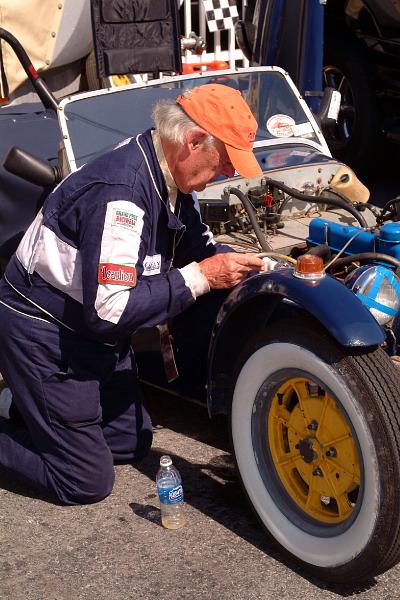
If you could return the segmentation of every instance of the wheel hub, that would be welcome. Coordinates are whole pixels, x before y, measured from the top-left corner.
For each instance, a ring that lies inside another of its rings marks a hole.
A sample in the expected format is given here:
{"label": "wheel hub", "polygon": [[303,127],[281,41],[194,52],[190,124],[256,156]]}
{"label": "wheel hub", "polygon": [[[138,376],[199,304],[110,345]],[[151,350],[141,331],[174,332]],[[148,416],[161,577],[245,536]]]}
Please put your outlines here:
{"label": "wheel hub", "polygon": [[314,449],[314,442],[313,438],[306,438],[301,440],[298,444],[298,449],[301,457],[305,463],[310,464],[317,460],[318,456],[317,452]]}
{"label": "wheel hub", "polygon": [[324,523],[337,524],[351,517],[357,499],[360,482],[360,461],[351,428],[342,410],[328,392],[317,383],[306,377],[293,377],[281,384],[272,401],[268,417],[268,434],[269,448],[277,475],[284,489],[298,507],[310,517]]}

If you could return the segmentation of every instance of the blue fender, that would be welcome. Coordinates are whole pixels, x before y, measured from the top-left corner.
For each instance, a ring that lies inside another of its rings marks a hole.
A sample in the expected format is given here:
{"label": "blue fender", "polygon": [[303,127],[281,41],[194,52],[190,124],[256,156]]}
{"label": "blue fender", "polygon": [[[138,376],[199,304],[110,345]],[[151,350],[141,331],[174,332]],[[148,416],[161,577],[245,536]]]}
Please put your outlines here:
{"label": "blue fender", "polygon": [[219,310],[213,332],[213,341],[215,342],[221,329],[234,310],[255,295],[264,294],[274,294],[289,299],[307,311],[322,324],[341,345],[349,347],[356,346],[370,346],[380,344],[385,341],[385,335],[380,325],[365,306],[360,301],[353,292],[342,283],[330,276],[326,276],[316,281],[309,281],[294,277],[292,269],[285,269],[248,278],[231,292]]}
{"label": "blue fender", "polygon": [[225,337],[224,348],[221,349],[224,331],[247,332],[247,323],[251,327],[261,312],[264,325],[270,318],[275,308],[285,298],[315,318],[343,347],[367,347],[382,344],[385,340],[384,331],[372,315],[351,290],[342,283],[327,275],[318,281],[309,281],[293,277],[293,269],[284,269],[250,277],[232,291],[221,306],[214,325],[209,348],[208,368],[208,404],[210,415],[225,411],[224,396],[229,383],[221,373],[220,362],[225,360],[230,351]]}

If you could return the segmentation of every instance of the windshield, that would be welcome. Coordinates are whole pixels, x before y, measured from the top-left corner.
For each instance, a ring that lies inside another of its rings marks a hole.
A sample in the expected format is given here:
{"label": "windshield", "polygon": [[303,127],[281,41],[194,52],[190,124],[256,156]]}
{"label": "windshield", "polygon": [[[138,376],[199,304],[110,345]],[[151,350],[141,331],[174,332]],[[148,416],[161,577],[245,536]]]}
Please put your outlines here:
{"label": "windshield", "polygon": [[310,140],[317,144],[322,144],[315,128],[315,124],[311,123],[305,105],[301,102],[282,71],[271,68],[264,68],[264,70],[249,69],[218,74],[161,80],[161,83],[98,92],[63,102],[63,111],[67,136],[70,146],[68,153],[72,170],[79,167],[100,154],[111,149],[127,138],[132,137],[152,127],[151,110],[154,104],[161,99],[174,99],[186,89],[203,84],[214,83],[225,84],[240,90],[251,109],[259,125],[255,142],[289,139],[293,142],[293,137]]}

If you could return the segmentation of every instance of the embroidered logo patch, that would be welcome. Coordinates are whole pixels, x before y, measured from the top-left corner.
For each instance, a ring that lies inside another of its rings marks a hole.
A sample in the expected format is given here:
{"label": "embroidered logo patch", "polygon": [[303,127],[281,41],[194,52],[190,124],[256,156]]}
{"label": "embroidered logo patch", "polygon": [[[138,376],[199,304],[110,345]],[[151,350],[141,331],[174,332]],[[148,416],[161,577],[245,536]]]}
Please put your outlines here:
{"label": "embroidered logo patch", "polygon": [[119,209],[113,209],[112,224],[114,226],[118,226],[122,227],[136,231],[138,219],[138,215],[134,214],[134,213]]}
{"label": "embroidered logo patch", "polygon": [[103,284],[112,284],[129,286],[133,287],[136,286],[136,268],[125,265],[106,263],[100,263],[98,267],[98,283]]}
{"label": "embroidered logo patch", "polygon": [[144,269],[143,274],[145,276],[149,276],[157,274],[160,274],[161,270],[161,256],[159,253],[158,255],[146,256],[143,262]]}

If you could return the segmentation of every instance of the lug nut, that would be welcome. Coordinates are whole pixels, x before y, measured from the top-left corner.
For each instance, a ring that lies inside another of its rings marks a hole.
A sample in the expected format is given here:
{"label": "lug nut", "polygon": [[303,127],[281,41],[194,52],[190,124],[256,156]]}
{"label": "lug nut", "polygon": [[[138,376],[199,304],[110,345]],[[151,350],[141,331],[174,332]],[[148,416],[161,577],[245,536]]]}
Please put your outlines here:
{"label": "lug nut", "polygon": [[326,453],[326,456],[329,457],[335,457],[337,456],[337,452],[336,448],[332,447],[330,447]]}
{"label": "lug nut", "polygon": [[316,476],[322,477],[323,475],[322,470],[318,467],[313,471],[313,475]]}
{"label": "lug nut", "polygon": [[309,429],[313,431],[317,430],[318,426],[318,425],[317,421],[313,420],[309,423],[308,428]]}

